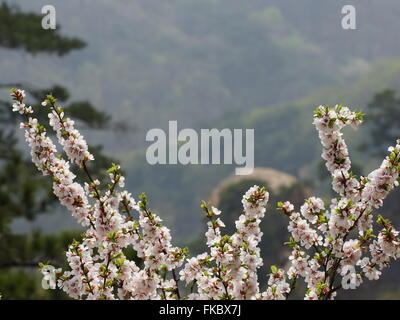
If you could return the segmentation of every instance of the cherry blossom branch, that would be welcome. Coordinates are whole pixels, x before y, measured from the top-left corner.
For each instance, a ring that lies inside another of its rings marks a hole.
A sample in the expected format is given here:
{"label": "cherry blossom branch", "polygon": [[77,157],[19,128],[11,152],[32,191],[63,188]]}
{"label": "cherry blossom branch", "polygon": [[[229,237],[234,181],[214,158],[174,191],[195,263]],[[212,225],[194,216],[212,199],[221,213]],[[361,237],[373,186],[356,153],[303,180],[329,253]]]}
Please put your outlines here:
{"label": "cherry blossom branch", "polygon": [[[381,207],[389,192],[399,185],[400,159],[400,141],[388,149],[389,153],[378,169],[359,179],[351,173],[351,162],[348,150],[341,131],[346,126],[358,127],[362,121],[362,114],[340,105],[333,107],[321,106],[315,111],[314,120],[323,148],[322,156],[332,177],[332,187],[339,195],[328,203],[317,197],[307,198],[298,213],[290,202],[278,202],[278,207],[288,219],[289,241],[285,243],[293,250],[288,258],[289,264],[287,270],[272,265],[267,286],[264,291],[260,290],[257,272],[263,263],[259,246],[262,236],[260,221],[264,218],[269,195],[265,189],[257,186],[250,188],[242,198],[243,212],[236,222],[236,232],[231,235],[221,234],[224,224],[220,218],[221,211],[203,202],[202,208],[208,219],[206,237],[208,251],[194,257],[189,257],[187,249],[172,246],[170,231],[162,223],[161,218],[149,209],[147,198],[143,193],[137,203],[129,192],[123,190],[124,178],[118,165],[113,165],[108,172],[111,180],[107,190],[102,194],[99,181],[93,179],[86,164],[94,159],[84,139],[69,118],[65,118],[63,109],[56,105],[55,97],[49,96],[42,103],[42,107],[49,107],[50,126],[54,129],[68,160],[56,155],[56,147],[47,135],[44,127],[33,117],[33,107],[25,105],[24,100],[26,96],[23,90],[13,89],[13,111],[20,113],[26,120],[20,125],[25,131],[25,137],[31,149],[32,160],[42,173],[53,177],[53,190],[60,201],[86,229],[81,242],[73,241],[66,254],[70,270],[56,272],[58,287],[62,289],[72,298],[83,299],[288,299],[300,280],[304,281],[307,287],[305,299],[334,299],[340,289],[356,289],[365,280],[377,280],[386,266],[394,259],[400,258],[400,244],[399,233],[392,225],[390,221],[379,216],[374,224],[373,211]],[[70,163],[77,164],[85,173],[89,181],[84,188],[74,180],[75,176],[70,169]],[[144,264],[140,268],[133,260],[129,260],[123,252],[131,247]],[[187,294],[179,289],[179,280],[189,286]],[[47,266],[43,265],[42,270],[46,280],[49,276]],[[374,235],[375,224],[382,229]]]}

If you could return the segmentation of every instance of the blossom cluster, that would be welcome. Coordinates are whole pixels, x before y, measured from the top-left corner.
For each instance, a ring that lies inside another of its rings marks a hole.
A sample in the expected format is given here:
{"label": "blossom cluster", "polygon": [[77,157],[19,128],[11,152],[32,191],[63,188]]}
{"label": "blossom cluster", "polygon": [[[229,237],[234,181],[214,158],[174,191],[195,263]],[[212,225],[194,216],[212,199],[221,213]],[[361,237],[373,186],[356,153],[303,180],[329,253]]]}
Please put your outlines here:
{"label": "blossom cluster", "polygon": [[265,208],[269,195],[264,188],[254,186],[244,195],[242,201],[244,212],[236,222],[237,232],[231,236],[221,234],[221,228],[225,226],[219,217],[221,212],[215,207],[210,208],[206,203],[202,203],[202,208],[206,212],[206,216],[209,220],[207,224],[208,228],[206,233],[207,243],[211,253],[204,253],[190,259],[180,273],[180,279],[188,284],[195,285],[198,292],[189,294],[189,299],[250,299],[259,294],[257,270],[262,264],[258,245],[262,236],[259,225],[265,213]]}
{"label": "blossom cluster", "polygon": [[[365,280],[377,280],[392,260],[400,257],[400,242],[399,233],[388,220],[379,216],[375,224],[382,229],[375,235],[373,211],[381,207],[388,193],[398,185],[400,166],[400,140],[388,150],[389,154],[379,168],[366,177],[358,178],[352,174],[349,153],[341,131],[345,126],[357,127],[362,121],[362,114],[339,105],[332,108],[321,106],[315,111],[314,122],[323,146],[322,156],[332,177],[332,187],[339,195],[328,203],[317,197],[308,198],[298,212],[290,202],[278,203],[278,208],[287,216],[290,239],[286,244],[291,248],[288,265],[281,268],[272,265],[266,288],[260,288],[258,271],[263,263],[259,247],[262,236],[260,223],[265,214],[269,195],[263,187],[251,187],[242,198],[243,213],[236,222],[236,232],[231,235],[223,234],[224,224],[218,209],[204,202],[202,208],[208,220],[206,236],[207,252],[190,258],[187,249],[173,246],[170,231],[162,222],[161,218],[149,209],[146,196],[142,194],[137,202],[124,188],[124,179],[119,165],[114,165],[108,170],[110,182],[105,184],[93,179],[86,162],[94,160],[86,142],[71,119],[65,118],[64,111],[50,94],[41,105],[49,110],[49,124],[56,134],[63,153],[59,154],[44,126],[32,117],[33,108],[25,106],[25,91],[14,89],[12,95],[14,101],[13,110],[26,118],[21,124],[31,151],[32,160],[39,170],[53,179],[53,191],[60,201],[86,230],[80,241],[73,241],[66,252],[69,270],[54,269],[57,285],[72,298],[83,299],[287,299],[298,281],[302,279],[306,286],[305,299],[333,299],[339,289],[355,289]],[[80,168],[88,177],[84,185],[79,184],[71,170],[72,166]],[[43,274],[49,279],[48,266],[42,265]]]}

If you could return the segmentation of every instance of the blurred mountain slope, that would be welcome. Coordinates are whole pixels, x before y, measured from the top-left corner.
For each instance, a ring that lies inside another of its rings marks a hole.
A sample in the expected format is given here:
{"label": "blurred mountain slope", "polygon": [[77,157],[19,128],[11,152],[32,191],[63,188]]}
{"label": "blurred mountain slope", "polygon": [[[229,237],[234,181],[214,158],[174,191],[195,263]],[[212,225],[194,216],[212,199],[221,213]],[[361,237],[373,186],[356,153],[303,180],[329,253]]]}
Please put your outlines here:
{"label": "blurred mountain slope", "polygon": [[[269,167],[289,173],[309,182],[317,179],[316,173],[319,168],[321,148],[317,133],[312,123],[314,109],[322,104],[331,104],[342,103],[355,109],[364,110],[375,94],[385,88],[400,88],[400,59],[378,61],[372,68],[370,72],[350,86],[338,85],[323,88],[303,98],[289,103],[267,106],[263,108],[257,108],[252,111],[225,115],[218,121],[210,122],[207,128],[255,128],[255,166]],[[169,226],[174,226],[173,232],[183,237],[191,234],[198,228],[192,227],[193,223],[201,223],[201,211],[196,209],[202,199],[209,199],[212,191],[218,184],[222,180],[233,172],[235,166],[227,165],[190,165],[186,166],[178,165],[158,165],[152,166],[146,163],[145,148],[129,152],[121,154],[122,164],[127,173],[127,187],[136,195],[145,190],[149,195],[152,204],[167,221]],[[358,131],[346,130],[345,134],[353,159],[365,165],[369,169],[377,166],[385,155],[379,158],[370,157],[366,159],[357,148],[362,142],[367,133],[368,115],[365,123]],[[318,196],[324,196],[325,190],[319,190]]]}
{"label": "blurred mountain slope", "polygon": [[0,77],[11,81],[21,75],[29,82],[45,87],[56,82],[65,84],[77,98],[89,100],[120,118],[128,119],[138,126],[137,134],[121,136],[117,143],[105,134],[96,134],[93,138],[106,144],[111,153],[125,148],[143,146],[145,133],[151,127],[166,127],[168,120],[179,120],[183,126],[198,127],[201,122],[219,118],[227,111],[245,110],[297,99],[320,87],[341,83],[346,84],[367,72],[375,59],[392,57],[400,51],[397,32],[399,28],[397,0],[367,1],[354,1],[358,11],[358,31],[344,31],[340,26],[342,1],[276,1],[254,0],[247,2],[240,0],[223,1],[219,0],[120,0],[110,1],[52,0],[44,1],[14,0],[9,2],[39,13],[42,4],[54,4],[57,10],[58,22],[62,24],[64,33],[78,35],[88,43],[88,47],[79,53],[73,53],[61,62],[51,57],[29,57],[4,50],[0,51]]}

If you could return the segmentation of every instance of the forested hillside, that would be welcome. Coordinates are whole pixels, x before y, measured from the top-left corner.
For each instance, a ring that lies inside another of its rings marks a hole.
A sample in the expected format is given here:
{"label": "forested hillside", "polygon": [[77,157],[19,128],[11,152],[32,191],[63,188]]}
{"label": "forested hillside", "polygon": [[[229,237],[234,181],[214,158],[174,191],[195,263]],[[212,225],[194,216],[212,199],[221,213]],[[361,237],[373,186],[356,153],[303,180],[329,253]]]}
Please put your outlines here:
{"label": "forested hillside", "polygon": [[[136,134],[118,138],[120,152],[126,147],[143,146],[145,133],[150,127],[165,127],[168,119],[181,121],[182,126],[199,126],[203,120],[218,119],[225,111],[234,110],[248,111],[255,108],[269,106],[299,98],[323,86],[351,81],[370,70],[371,64],[375,59],[396,56],[400,45],[396,39],[399,27],[397,0],[357,1],[359,30],[347,32],[340,27],[342,1],[277,1],[253,0],[245,3],[240,0],[180,0],[160,1],[156,0],[96,1],[55,1],[48,1],[56,5],[58,21],[66,34],[79,35],[89,46],[78,54],[74,52],[60,63],[59,59],[40,56],[30,57],[1,50],[1,78],[13,79],[22,74],[30,82],[49,84],[55,82],[62,82],[80,98],[89,99],[104,110],[112,110],[116,117],[127,118],[137,127]],[[18,0],[9,2],[39,12],[43,1]],[[115,149],[115,141],[106,140],[110,148]],[[95,135],[104,142],[105,136]]]}
{"label": "forested hillside", "polygon": [[[367,114],[365,124],[357,131],[350,130],[346,131],[351,153],[356,163],[364,164],[365,170],[377,167],[383,155],[367,158],[360,153],[359,147],[364,138],[369,140],[368,133],[369,124],[367,104],[373,100],[375,94],[387,88],[400,88],[400,60],[395,60],[377,62],[373,67],[371,71],[349,86],[341,85],[335,85],[323,88],[301,99],[238,113],[227,113],[221,118],[209,123],[210,127],[225,128],[255,128],[255,167],[270,167],[293,174],[309,182],[311,176],[317,178],[320,168],[320,159],[321,148],[316,130],[312,125],[312,113],[316,106],[322,103],[331,104],[341,103],[350,105],[357,109],[363,110]],[[122,154],[123,163],[128,172],[128,181],[130,188],[136,192],[145,189],[154,200],[155,208],[162,208],[171,219],[171,224],[180,225],[178,233],[191,231],[186,227],[195,219],[200,222],[200,216],[194,209],[201,199],[207,198],[211,192],[221,180],[233,172],[234,166],[223,165],[219,166],[152,166],[146,163],[145,148]],[[174,181],[174,189],[167,188],[171,181]],[[193,188],[184,188],[189,184]]]}
{"label": "forested hillside", "polygon": [[[78,35],[89,45],[84,49],[60,59],[52,56],[32,56],[4,49],[0,50],[0,78],[9,82],[23,78],[39,87],[61,82],[69,88],[75,97],[89,100],[118,119],[126,119],[136,130],[112,135],[100,132],[87,134],[94,144],[101,142],[108,153],[118,152],[128,167],[129,182],[136,191],[156,189],[173,176],[176,190],[183,190],[172,197],[166,192],[154,191],[154,196],[172,216],[186,215],[188,209],[210,194],[213,186],[232,171],[229,167],[151,167],[144,160],[145,134],[150,127],[167,127],[167,120],[178,120],[179,127],[244,127],[256,129],[256,166],[267,166],[298,175],[306,164],[319,162],[317,138],[311,124],[311,110],[320,103],[347,103],[360,109],[382,88],[399,88],[398,62],[375,62],[398,55],[400,44],[395,40],[400,25],[396,0],[375,1],[357,1],[358,17],[358,31],[346,32],[340,26],[340,11],[344,1],[326,2],[306,1],[228,1],[219,0],[123,1],[78,1],[50,1],[56,6],[58,19],[64,34]],[[23,0],[11,1],[27,10],[40,11],[42,3]],[[184,183],[202,178],[201,190],[185,190]],[[147,186],[144,175],[146,171],[161,182]],[[183,204],[185,209],[177,210],[177,203]],[[134,157],[126,154],[143,154]]]}

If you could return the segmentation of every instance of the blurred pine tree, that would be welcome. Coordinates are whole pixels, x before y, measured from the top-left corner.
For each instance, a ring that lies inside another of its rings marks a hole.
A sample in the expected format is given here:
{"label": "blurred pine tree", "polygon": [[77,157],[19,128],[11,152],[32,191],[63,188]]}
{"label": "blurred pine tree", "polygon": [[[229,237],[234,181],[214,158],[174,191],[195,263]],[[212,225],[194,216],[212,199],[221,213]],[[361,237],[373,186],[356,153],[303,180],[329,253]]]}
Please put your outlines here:
{"label": "blurred pine tree", "polygon": [[[46,291],[41,288],[41,278],[37,271],[39,261],[51,261],[57,265],[63,264],[65,257],[63,253],[72,239],[79,237],[79,231],[48,234],[38,231],[27,234],[15,234],[10,225],[15,218],[22,217],[32,221],[39,214],[52,212],[56,207],[52,191],[51,182],[44,178],[40,174],[32,164],[29,156],[18,148],[18,121],[11,110],[9,98],[5,96],[4,100],[0,100],[0,260],[0,291],[4,299],[54,299],[65,298],[60,292]],[[34,13],[24,13],[17,7],[2,3],[0,7],[0,47],[27,52],[34,55],[44,53],[62,56],[74,50],[81,49],[87,45],[81,40],[76,38],[71,38],[60,35],[60,26],[55,30],[42,30],[41,25],[42,16]],[[38,89],[23,83],[0,84],[0,88],[8,91],[12,87],[22,87],[29,91],[32,106],[39,105],[47,93],[51,93],[59,99],[65,106],[66,112],[88,128],[99,129],[108,128],[111,123],[111,119],[109,115],[99,111],[87,101],[69,103],[69,92],[64,88],[55,84],[52,88]],[[103,155],[99,146],[90,148],[96,159],[96,168],[91,168],[94,176],[99,177],[104,170],[110,163],[115,161]],[[36,114],[42,123],[48,123],[47,112],[44,107],[38,107]]]}

